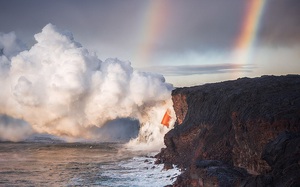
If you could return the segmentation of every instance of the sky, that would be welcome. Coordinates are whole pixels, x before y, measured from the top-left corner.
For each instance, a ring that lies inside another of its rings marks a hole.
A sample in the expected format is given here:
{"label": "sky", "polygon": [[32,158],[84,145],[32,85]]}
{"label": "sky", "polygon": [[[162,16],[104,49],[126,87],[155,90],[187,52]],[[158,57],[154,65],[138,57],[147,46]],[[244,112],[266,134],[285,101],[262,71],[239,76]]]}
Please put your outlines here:
{"label": "sky", "polygon": [[107,58],[116,58],[126,61],[130,61],[133,68],[138,70],[155,72],[164,75],[167,81],[176,86],[189,86],[221,81],[236,79],[240,77],[257,77],[263,75],[273,75],[300,74],[300,0],[249,0],[245,1],[237,0],[191,0],[187,1],[177,0],[91,0],[87,1],[81,0],[62,0],[58,1],[48,0],[28,0],[24,1],[10,0],[1,0],[0,13],[0,33],[8,33],[14,31],[18,38],[29,47],[36,43],[34,35],[41,32],[42,28],[51,23],[61,29],[71,31],[75,39],[91,52],[95,53],[103,61]]}

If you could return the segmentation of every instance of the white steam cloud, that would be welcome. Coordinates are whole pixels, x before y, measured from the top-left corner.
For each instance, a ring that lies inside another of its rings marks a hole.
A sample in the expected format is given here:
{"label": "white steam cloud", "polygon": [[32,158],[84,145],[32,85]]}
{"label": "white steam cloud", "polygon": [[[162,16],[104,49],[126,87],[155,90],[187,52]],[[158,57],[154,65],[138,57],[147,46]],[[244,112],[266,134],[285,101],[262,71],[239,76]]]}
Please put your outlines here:
{"label": "white steam cloud", "polygon": [[[88,130],[95,126],[99,127],[112,120],[122,118],[131,118],[138,119],[141,124],[141,131],[138,140],[146,139],[145,141],[156,141],[156,136],[161,136],[168,130],[159,123],[166,109],[171,107],[171,94],[172,85],[166,83],[163,76],[156,74],[134,71],[129,62],[124,62],[117,59],[108,59],[104,61],[99,60],[96,55],[91,54],[74,40],[70,32],[61,31],[52,24],[48,24],[43,28],[42,32],[35,35],[37,43],[28,50],[22,51],[23,47],[13,33],[0,35],[0,82],[1,86],[0,101],[0,114],[23,120],[30,124],[37,133],[46,133],[61,136],[65,136],[91,138],[92,133]],[[163,137],[159,137],[157,142],[162,142]]]}

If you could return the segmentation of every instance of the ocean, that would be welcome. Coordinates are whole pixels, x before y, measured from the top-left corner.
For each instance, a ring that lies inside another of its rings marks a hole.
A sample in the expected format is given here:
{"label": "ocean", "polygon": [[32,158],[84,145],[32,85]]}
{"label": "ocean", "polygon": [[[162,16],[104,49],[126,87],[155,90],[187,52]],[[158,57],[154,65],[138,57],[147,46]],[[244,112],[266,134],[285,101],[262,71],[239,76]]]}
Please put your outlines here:
{"label": "ocean", "polygon": [[125,148],[124,144],[120,143],[82,142],[77,142],[69,143],[62,141],[54,141],[50,139],[43,140],[27,141],[15,143],[13,142],[0,142],[0,186],[108,186],[118,187],[133,186],[164,186],[172,183],[180,173],[179,169],[164,170],[162,165],[158,165],[154,164],[155,160],[153,157],[157,152],[135,151]]}

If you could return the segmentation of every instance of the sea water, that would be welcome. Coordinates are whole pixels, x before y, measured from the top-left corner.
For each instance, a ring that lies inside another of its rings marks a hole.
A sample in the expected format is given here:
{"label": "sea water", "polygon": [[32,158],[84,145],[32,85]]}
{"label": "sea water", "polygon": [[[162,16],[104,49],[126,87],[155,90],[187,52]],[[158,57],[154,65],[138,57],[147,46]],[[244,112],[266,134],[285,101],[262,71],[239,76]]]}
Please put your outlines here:
{"label": "sea water", "polygon": [[99,143],[83,142],[67,143],[62,141],[44,140],[42,141],[29,141],[16,143],[10,142],[0,142],[0,186],[115,186],[163,186],[174,183],[175,177],[181,173],[178,169],[164,170],[162,165],[158,165],[154,164],[155,160],[152,156],[156,153],[155,152],[133,151],[126,149],[122,143]]}

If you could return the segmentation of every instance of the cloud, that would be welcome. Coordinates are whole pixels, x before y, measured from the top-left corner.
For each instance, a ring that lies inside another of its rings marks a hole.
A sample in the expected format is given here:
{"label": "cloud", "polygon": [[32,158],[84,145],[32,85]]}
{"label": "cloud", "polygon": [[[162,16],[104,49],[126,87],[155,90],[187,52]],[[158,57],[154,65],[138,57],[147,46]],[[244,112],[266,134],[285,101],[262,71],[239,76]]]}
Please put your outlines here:
{"label": "cloud", "polygon": [[154,66],[145,68],[144,70],[156,72],[160,73],[166,76],[176,76],[193,75],[200,74],[198,75],[213,74],[231,73],[234,72],[253,72],[251,71],[255,68],[253,65],[249,65],[224,63],[225,64],[216,64],[196,65],[189,65],[169,66]]}
{"label": "cloud", "polygon": [[[171,95],[172,85],[167,83],[162,75],[138,71],[134,70],[129,62],[111,58],[102,61],[96,56],[92,54],[80,44],[74,40],[72,33],[62,30],[51,24],[47,24],[42,31],[34,36],[37,42],[30,49],[21,52],[9,59],[1,60],[0,64],[9,63],[10,67],[1,68],[1,71],[6,73],[7,76],[0,78],[1,87],[0,100],[0,114],[6,115],[18,119],[22,119],[31,125],[34,130],[40,133],[47,133],[60,136],[68,136],[89,138],[90,128],[94,126],[100,127],[112,120],[123,118],[133,118],[139,120],[142,126],[147,123],[152,124],[147,131],[148,137],[152,137],[153,131],[157,131],[161,133],[166,132],[160,124],[160,119],[166,109],[171,106]],[[162,134],[157,140],[161,143],[163,142]],[[4,44],[4,52],[8,49]],[[150,142],[155,138],[149,138]]]}
{"label": "cloud", "polygon": [[[165,75],[166,79],[174,84],[174,86],[189,86],[228,80],[233,80],[242,77],[258,77],[264,75],[277,75],[296,74],[300,74],[300,65],[299,61],[300,57],[300,45],[292,45],[294,46],[277,47],[279,46],[269,47],[256,47],[250,55],[248,60],[249,64],[220,63],[221,62],[230,62],[230,56],[223,55],[223,56],[195,54],[190,58],[188,54],[182,58],[167,59],[173,64],[178,64],[185,61],[188,65],[160,66],[156,66],[145,68],[144,70],[159,72]],[[192,64],[193,59],[200,64]]]}

